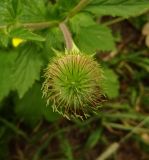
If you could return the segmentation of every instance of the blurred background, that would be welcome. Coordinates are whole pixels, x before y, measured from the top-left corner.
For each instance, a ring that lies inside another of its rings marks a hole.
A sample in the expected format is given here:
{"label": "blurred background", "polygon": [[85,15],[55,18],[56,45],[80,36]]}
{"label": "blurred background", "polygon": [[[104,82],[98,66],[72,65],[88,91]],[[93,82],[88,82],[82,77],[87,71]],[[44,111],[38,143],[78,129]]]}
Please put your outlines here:
{"label": "blurred background", "polygon": [[[97,0],[93,1],[80,0],[36,0],[0,0],[0,160],[107,160],[149,160],[149,11],[149,2],[133,0],[129,1],[116,0],[108,1]],[[65,20],[63,19],[68,18],[67,24],[72,34],[74,41],[78,47],[86,53],[96,53],[95,57],[102,67],[106,78],[104,83],[105,87],[105,98],[97,114],[93,114],[87,119],[83,121],[78,119],[68,120],[52,110],[51,106],[46,106],[46,102],[42,95],[41,87],[44,80],[44,70],[51,58],[55,56],[52,48],[62,51],[65,45],[63,36],[58,26],[59,22]]]}

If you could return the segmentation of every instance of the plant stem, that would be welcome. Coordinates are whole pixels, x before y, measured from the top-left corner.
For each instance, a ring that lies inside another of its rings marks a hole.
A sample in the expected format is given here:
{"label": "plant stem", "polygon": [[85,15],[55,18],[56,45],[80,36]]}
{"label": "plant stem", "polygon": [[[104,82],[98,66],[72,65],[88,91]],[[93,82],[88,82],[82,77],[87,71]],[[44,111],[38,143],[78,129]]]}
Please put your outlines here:
{"label": "plant stem", "polygon": [[[55,26],[59,24],[60,23],[62,22],[56,21],[44,21],[46,22],[42,22],[28,23],[20,23],[15,26],[20,27],[24,27],[24,28],[36,30],[43,29]],[[65,18],[66,22],[67,20],[75,15],[91,1],[89,0],[81,0],[69,13],[67,17]],[[9,26],[7,25],[2,25],[1,24],[0,29],[5,29]]]}
{"label": "plant stem", "polygon": [[[113,154],[119,149],[121,143],[122,143],[129,138],[135,133],[141,131],[141,132],[145,132],[148,130],[141,128],[141,127],[149,121],[149,117],[147,117],[142,121],[135,127],[131,130],[132,131],[128,133],[124,138],[119,141],[121,142],[115,142],[108,147],[96,160],[105,160],[111,156]],[[121,125],[116,124],[112,123],[111,122],[111,126],[114,127],[121,129],[123,129],[130,130],[131,128],[132,127],[127,127],[125,128]],[[109,124],[110,123],[106,124],[109,125]]]}
{"label": "plant stem", "polygon": [[25,23],[20,26],[31,29],[43,29],[55,26],[56,24],[57,26],[59,22],[57,21],[50,21],[52,22],[48,21],[50,22],[46,22],[32,23]]}
{"label": "plant stem", "polygon": [[106,151],[101,154],[96,160],[105,160],[111,156],[111,155],[117,151],[119,147],[119,143],[115,142],[111,144],[106,150]]}
{"label": "plant stem", "polygon": [[117,18],[116,18],[110,21],[104,23],[104,25],[109,26],[122,21],[126,19],[127,18],[119,17]]}
{"label": "plant stem", "polygon": [[59,26],[64,36],[65,41],[67,50],[71,50],[73,46],[73,40],[70,32],[68,28],[65,23],[66,21],[67,23],[67,20],[75,15],[87,5],[88,5],[91,0],[81,0],[69,13],[63,22],[60,23]]}
{"label": "plant stem", "polygon": [[[29,23],[22,23],[15,25],[18,27],[24,27],[25,28],[38,30],[39,29],[43,29],[57,25],[59,22],[57,21],[46,21],[48,22],[43,22]],[[4,29],[8,27],[7,25],[2,25],[1,27],[0,25],[0,29]]]}
{"label": "plant stem", "polygon": [[[144,132],[149,133],[149,129],[143,128],[140,127],[140,125],[136,127],[130,126],[125,126],[120,124],[114,123],[104,122],[104,124],[105,126],[114,128],[122,130],[130,131],[126,137],[129,137],[133,134],[136,133],[136,134]],[[124,137],[122,140],[123,141],[125,140],[123,139],[128,139]],[[143,119],[143,123],[144,125],[144,121]],[[129,134],[130,136],[128,136]],[[142,125],[142,122],[141,123]]]}
{"label": "plant stem", "polygon": [[86,6],[90,3],[91,0],[82,0],[77,4],[79,5],[77,5],[69,12],[68,17],[69,18],[73,17],[75,15]]}
{"label": "plant stem", "polygon": [[[103,23],[104,25],[109,26],[122,21],[128,19],[128,18],[123,17],[120,17],[116,18],[110,21]],[[149,10],[149,9],[146,9],[145,11],[141,13],[136,15],[135,17],[138,16],[142,15],[148,12]]]}
{"label": "plant stem", "polygon": [[17,133],[16,134],[21,136],[26,140],[28,141],[29,140],[27,136],[23,131],[18,128],[12,123],[1,117],[0,118],[0,122],[1,122],[6,126],[13,131],[15,132],[13,133]]}
{"label": "plant stem", "polygon": [[[135,132],[139,131],[144,124],[146,124],[149,121],[149,117],[146,117],[144,120],[140,122],[136,127],[133,128],[133,130],[125,136],[120,142],[120,143],[124,142],[126,140],[131,137]],[[146,132],[148,131],[146,130]],[[143,128],[142,128],[143,129]],[[143,131],[143,130],[142,131]],[[144,130],[145,131],[145,130]]]}
{"label": "plant stem", "polygon": [[67,50],[71,50],[73,46],[73,42],[71,34],[68,28],[64,22],[61,22],[59,25],[60,28],[63,34],[65,41]]}

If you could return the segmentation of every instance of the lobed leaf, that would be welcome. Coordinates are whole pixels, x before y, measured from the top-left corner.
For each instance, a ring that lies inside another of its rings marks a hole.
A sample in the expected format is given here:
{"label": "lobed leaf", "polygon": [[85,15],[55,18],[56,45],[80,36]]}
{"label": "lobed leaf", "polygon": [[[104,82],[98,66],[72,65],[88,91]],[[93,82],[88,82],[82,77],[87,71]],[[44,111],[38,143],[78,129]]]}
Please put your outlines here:
{"label": "lobed leaf", "polygon": [[17,53],[15,52],[11,52],[7,53],[6,51],[1,50],[0,53],[0,101],[6,96],[9,94],[10,90],[12,90],[13,86],[12,72],[13,66],[15,62],[15,57],[16,59]]}
{"label": "lobed leaf", "polygon": [[43,63],[42,58],[40,56],[39,52],[38,52],[36,47],[34,46],[30,46],[29,44],[26,46],[22,47],[20,53],[19,53],[15,63],[13,76],[14,88],[15,89],[17,90],[20,98],[23,97],[23,96],[27,91],[33,84],[36,81],[34,80],[39,80],[40,76],[40,70]]}
{"label": "lobed leaf", "polygon": [[92,0],[92,1],[85,9],[85,11],[88,11],[94,14],[99,15],[103,15],[120,16],[125,17],[134,16],[138,15],[149,9],[149,1],[145,0]]}
{"label": "lobed leaf", "polygon": [[44,39],[43,37],[28,30],[23,28],[18,28],[11,30],[9,34],[10,37],[13,38],[15,37],[27,40],[41,41],[45,41],[45,37]]}
{"label": "lobed leaf", "polygon": [[115,48],[114,39],[111,33],[110,29],[107,28],[107,27],[100,25],[99,25],[95,24],[97,25],[93,25],[86,27],[80,27],[78,34],[75,37],[75,41],[79,48],[83,51],[89,53],[94,53],[98,50],[106,51],[113,50]]}

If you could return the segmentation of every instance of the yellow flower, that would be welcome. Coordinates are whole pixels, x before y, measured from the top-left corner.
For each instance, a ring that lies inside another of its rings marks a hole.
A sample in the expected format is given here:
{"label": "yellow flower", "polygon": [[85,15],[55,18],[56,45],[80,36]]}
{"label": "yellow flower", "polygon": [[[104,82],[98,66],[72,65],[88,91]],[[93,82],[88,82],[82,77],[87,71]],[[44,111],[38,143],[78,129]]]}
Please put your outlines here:
{"label": "yellow flower", "polygon": [[16,47],[25,41],[24,39],[18,38],[16,37],[12,39],[12,44],[15,48]]}

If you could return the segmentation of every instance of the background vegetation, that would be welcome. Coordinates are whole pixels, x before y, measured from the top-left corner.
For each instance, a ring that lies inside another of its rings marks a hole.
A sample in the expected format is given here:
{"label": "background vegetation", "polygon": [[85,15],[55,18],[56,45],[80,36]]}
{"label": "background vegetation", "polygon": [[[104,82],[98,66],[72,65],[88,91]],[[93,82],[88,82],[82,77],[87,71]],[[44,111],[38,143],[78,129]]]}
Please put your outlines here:
{"label": "background vegetation", "polygon": [[[0,159],[3,160],[101,160],[109,159],[122,160],[149,160],[149,85],[148,77],[149,73],[149,39],[149,29],[148,25],[149,17],[149,1],[145,0],[45,0],[0,0]],[[71,32],[74,41],[80,50],[87,54],[94,54],[97,61],[101,64],[106,78],[104,83],[105,87],[106,98],[101,108],[97,114],[84,121],[74,120],[69,121],[53,111],[50,106],[46,107],[45,101],[42,97],[41,86],[44,80],[43,76],[44,70],[48,63],[50,58],[55,56],[53,49],[64,51],[65,47],[65,42],[61,31],[58,24],[64,20]],[[17,44],[20,39],[23,39],[23,43]]]}

